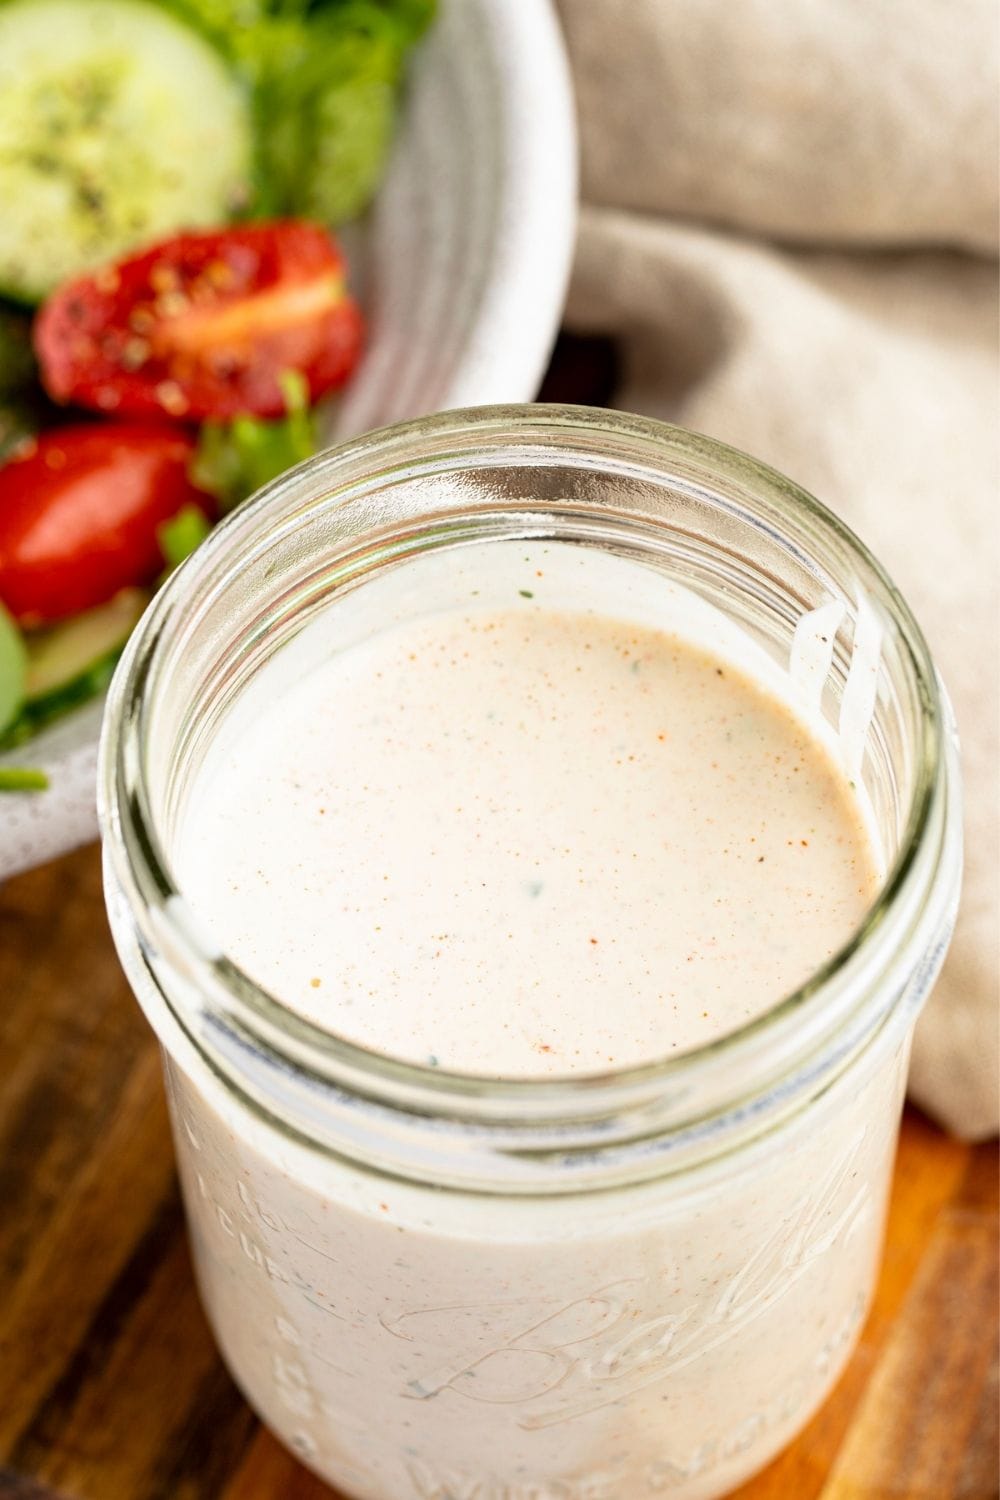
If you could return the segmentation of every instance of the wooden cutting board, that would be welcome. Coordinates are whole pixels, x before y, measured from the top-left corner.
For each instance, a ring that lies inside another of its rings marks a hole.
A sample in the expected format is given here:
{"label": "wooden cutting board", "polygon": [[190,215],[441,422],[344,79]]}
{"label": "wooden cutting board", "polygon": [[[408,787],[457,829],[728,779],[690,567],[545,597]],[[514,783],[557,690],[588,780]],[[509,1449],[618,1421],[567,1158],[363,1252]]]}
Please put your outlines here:
{"label": "wooden cutting board", "polygon": [[[192,1284],[154,1042],[118,969],[104,919],[98,853],[92,846],[0,888],[0,1498],[11,1500],[328,1500],[331,1494],[259,1427],[215,1354]],[[997,1495],[997,1164],[995,1147],[956,1144],[912,1110],[904,1121],[883,1275],[861,1345],[831,1399],[794,1445],[739,1495],[745,1500],[988,1500]]]}

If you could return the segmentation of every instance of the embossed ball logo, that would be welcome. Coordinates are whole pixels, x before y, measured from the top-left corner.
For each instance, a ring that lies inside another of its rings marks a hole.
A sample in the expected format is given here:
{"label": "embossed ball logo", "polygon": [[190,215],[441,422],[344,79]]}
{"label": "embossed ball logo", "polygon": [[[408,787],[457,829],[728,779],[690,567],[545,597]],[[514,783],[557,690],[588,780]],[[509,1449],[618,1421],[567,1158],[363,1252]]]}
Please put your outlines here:
{"label": "embossed ball logo", "polygon": [[654,1276],[622,1278],[562,1305],[525,1299],[415,1310],[381,1322],[388,1335],[418,1346],[423,1368],[402,1393],[412,1400],[429,1400],[447,1390],[476,1403],[517,1406],[517,1424],[527,1430],[552,1427],[633,1395],[688,1366],[744,1331],[785,1295],[834,1245],[846,1243],[872,1212],[866,1186],[851,1170],[865,1132],[861,1132],[787,1215],[776,1222],[738,1272],[705,1297],[677,1306],[678,1282],[668,1268]]}

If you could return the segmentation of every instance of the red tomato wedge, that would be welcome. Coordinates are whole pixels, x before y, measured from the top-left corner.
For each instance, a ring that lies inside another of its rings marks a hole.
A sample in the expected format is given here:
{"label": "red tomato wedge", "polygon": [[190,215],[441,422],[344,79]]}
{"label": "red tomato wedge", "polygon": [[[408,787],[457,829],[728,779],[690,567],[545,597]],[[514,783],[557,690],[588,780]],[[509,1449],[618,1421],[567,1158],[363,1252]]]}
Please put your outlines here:
{"label": "red tomato wedge", "polygon": [[219,232],[183,234],[61,287],[42,305],[33,334],[43,382],[52,398],[115,415],[171,417],[184,421],[225,420],[243,414],[275,418],[286,410],[279,379],[283,372],[297,370],[307,381],[311,402],[346,381],[358,360],[363,336],[361,313],[344,289],[344,260],[328,231],[303,220],[245,225]]}
{"label": "red tomato wedge", "polygon": [[192,502],[211,516],[214,501],[192,485],[187,475],[195,445],[188,433],[162,424],[110,423],[69,426],[46,433],[0,468],[0,600],[24,626],[42,625],[104,603],[124,587],[150,582],[164,566],[156,530],[182,508]]}

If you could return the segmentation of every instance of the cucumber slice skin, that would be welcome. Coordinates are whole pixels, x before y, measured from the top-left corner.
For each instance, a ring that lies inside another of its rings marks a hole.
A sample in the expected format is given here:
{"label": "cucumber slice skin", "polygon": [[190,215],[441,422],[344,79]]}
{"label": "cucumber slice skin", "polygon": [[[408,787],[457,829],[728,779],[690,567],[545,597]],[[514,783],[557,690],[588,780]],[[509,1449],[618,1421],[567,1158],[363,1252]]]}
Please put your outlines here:
{"label": "cucumber slice skin", "polygon": [[16,717],[0,735],[0,751],[10,750],[29,742],[47,726],[103,693],[109,685],[122,650],[120,646],[102,660],[93,664],[83,675],[45,697],[31,702],[25,702]]}
{"label": "cucumber slice skin", "polygon": [[23,638],[15,622],[5,609],[0,604],[0,735],[17,719],[25,697],[26,685],[27,654]]}
{"label": "cucumber slice skin", "polygon": [[74,684],[85,681],[110,658],[115,659],[122,649],[147,604],[149,595],[141,589],[126,589],[105,604],[64,621],[28,639],[25,695],[29,706],[37,706],[72,688]]}
{"label": "cucumber slice skin", "polygon": [[[128,589],[98,608],[72,618],[28,639],[23,648],[21,703],[5,721],[0,720],[0,751],[26,743],[47,725],[101,694],[111,681],[117,661],[150,596],[144,590]],[[0,693],[3,686],[3,635],[0,621]]]}
{"label": "cucumber slice skin", "polygon": [[65,280],[178,230],[221,223],[246,206],[252,194],[253,153],[252,108],[245,89],[210,43],[150,0],[8,0],[0,5],[0,203],[0,289],[16,300],[32,303]]}

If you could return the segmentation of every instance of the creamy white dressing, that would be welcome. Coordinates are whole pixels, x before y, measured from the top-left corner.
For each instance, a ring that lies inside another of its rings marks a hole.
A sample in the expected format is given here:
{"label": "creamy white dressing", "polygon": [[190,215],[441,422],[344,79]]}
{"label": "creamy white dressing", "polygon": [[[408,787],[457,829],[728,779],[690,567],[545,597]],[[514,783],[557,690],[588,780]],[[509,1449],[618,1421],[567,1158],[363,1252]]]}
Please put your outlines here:
{"label": "creamy white dressing", "polygon": [[758,1015],[807,978],[849,937],[874,895],[878,872],[861,814],[844,776],[801,719],[729,662],[674,635],[626,620],[546,609],[523,597],[513,608],[446,611],[398,625],[328,657],[318,669],[258,705],[253,727],[205,763],[186,814],[178,864],[182,887],[224,951],[286,1003],[341,1036],[410,1061],[491,1075],[534,1076],[629,1066],[705,1043]]}

